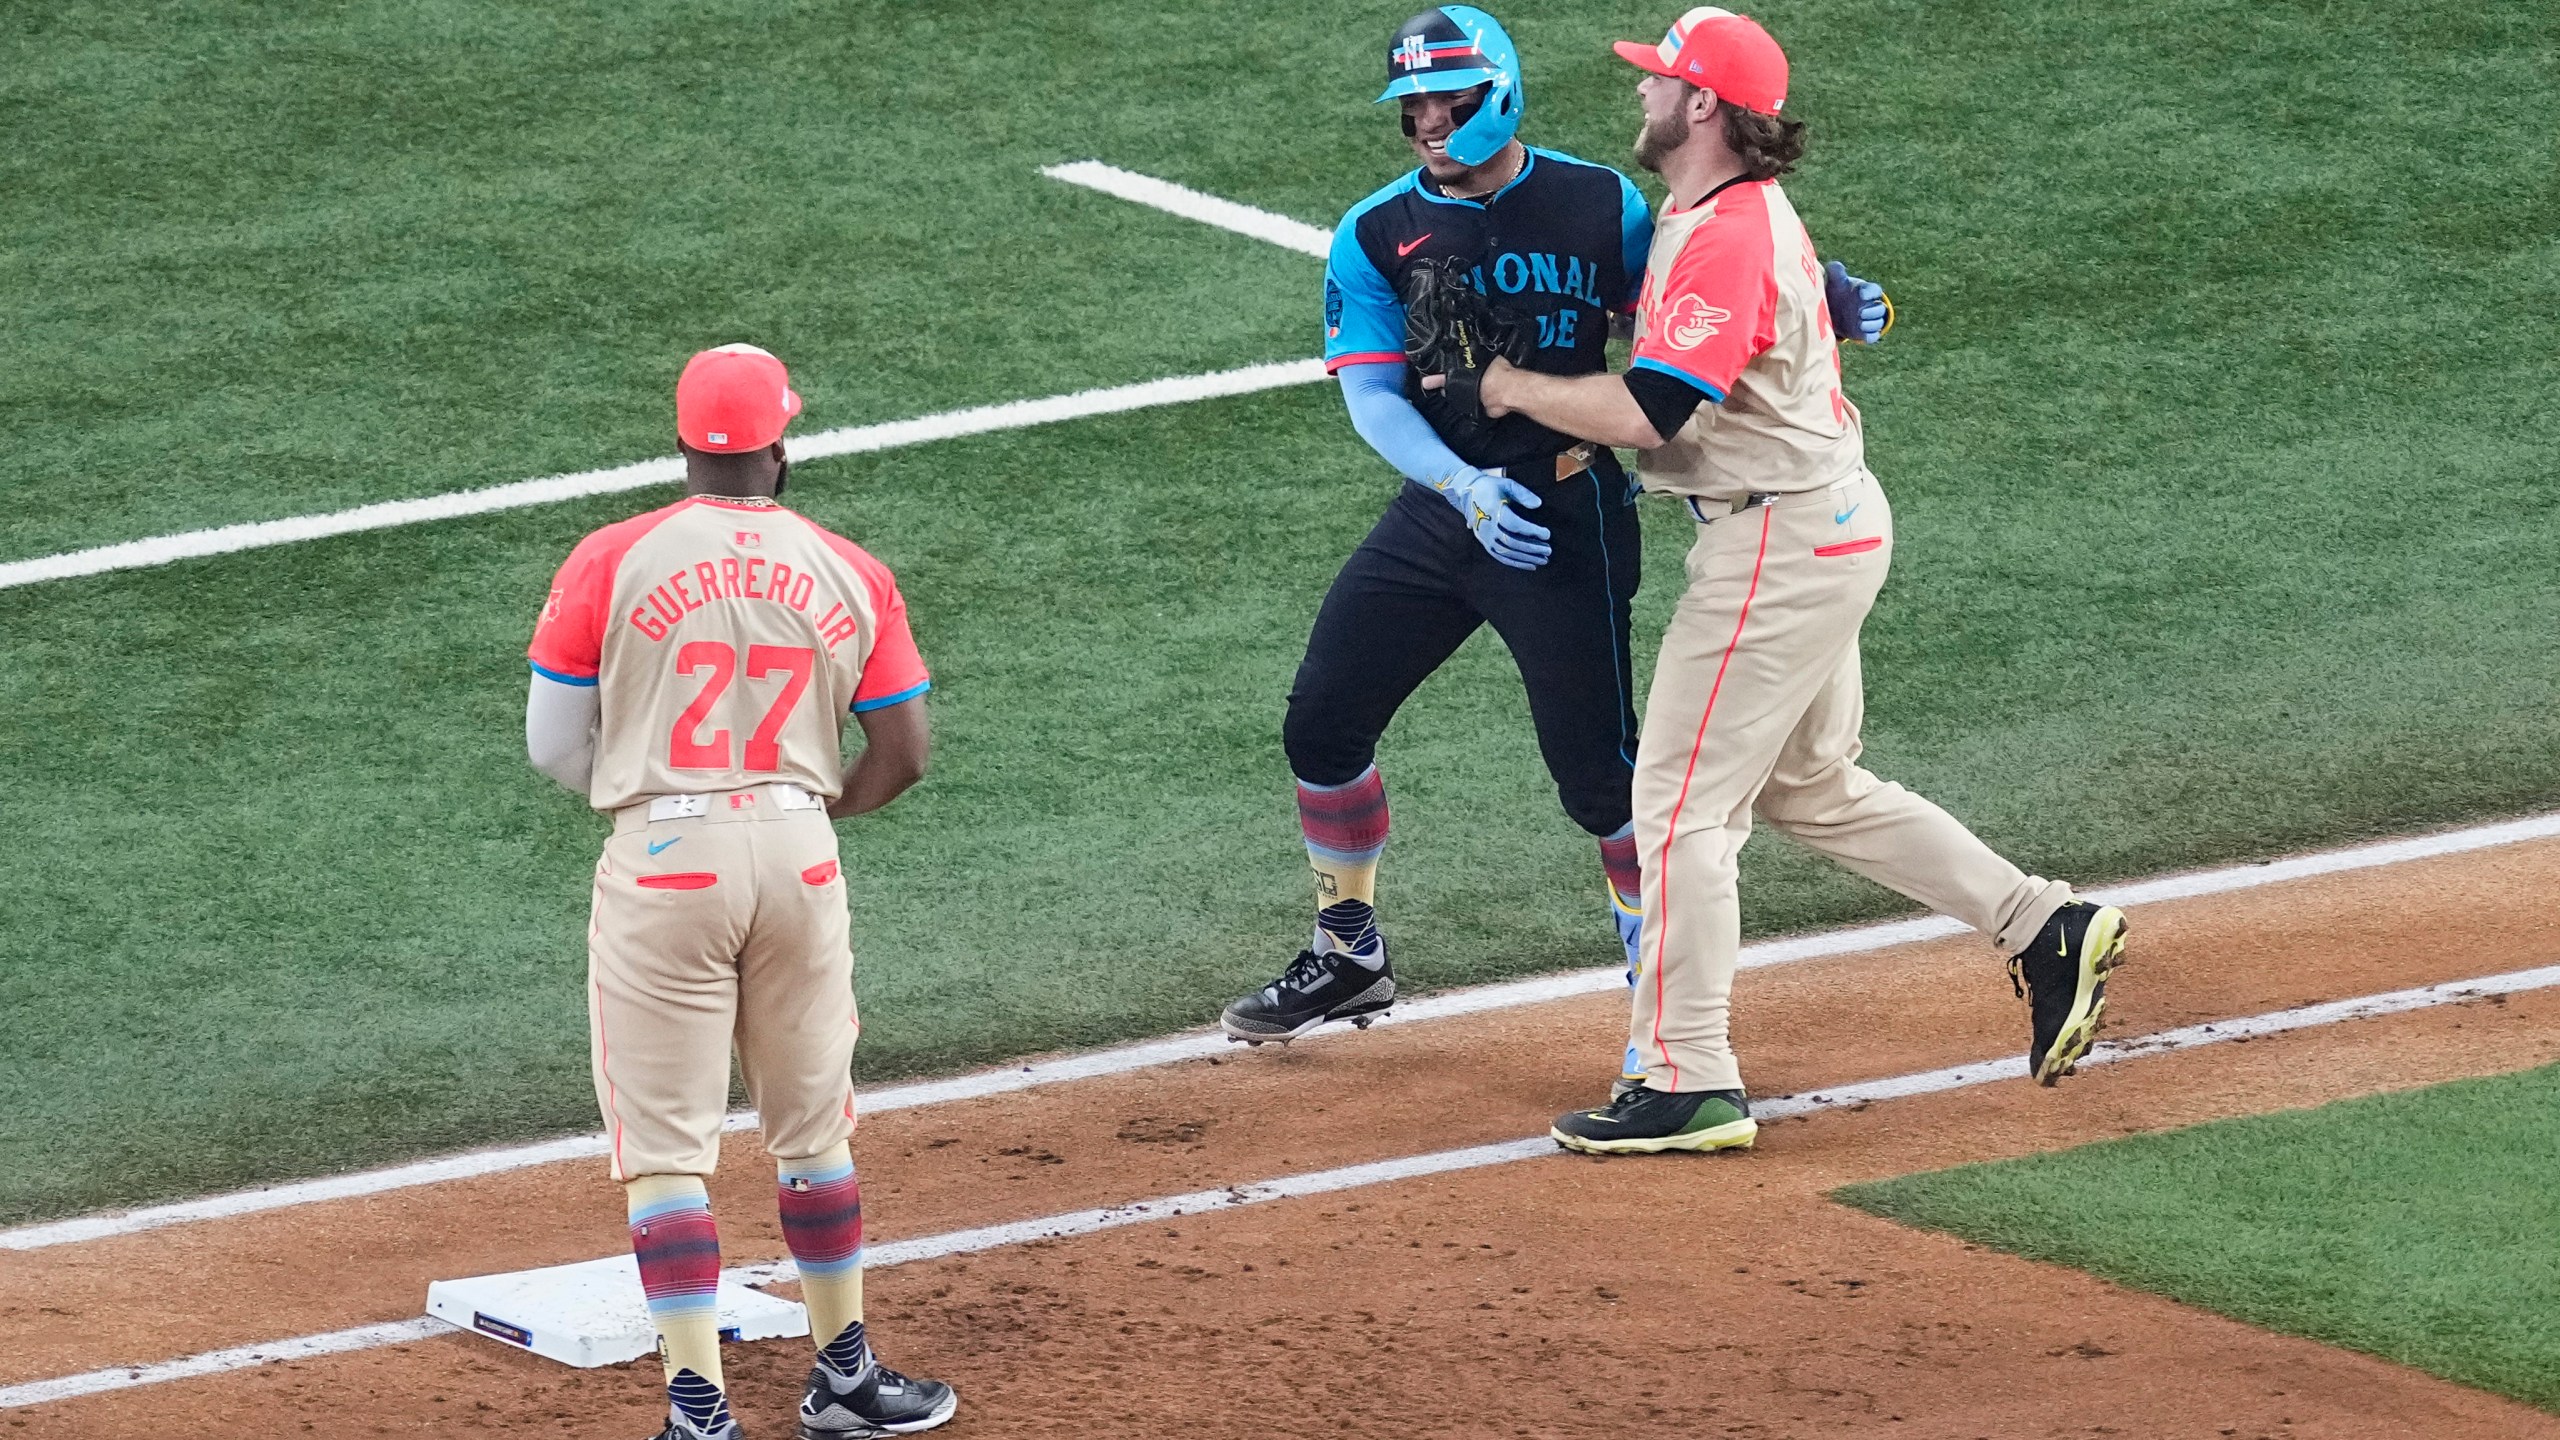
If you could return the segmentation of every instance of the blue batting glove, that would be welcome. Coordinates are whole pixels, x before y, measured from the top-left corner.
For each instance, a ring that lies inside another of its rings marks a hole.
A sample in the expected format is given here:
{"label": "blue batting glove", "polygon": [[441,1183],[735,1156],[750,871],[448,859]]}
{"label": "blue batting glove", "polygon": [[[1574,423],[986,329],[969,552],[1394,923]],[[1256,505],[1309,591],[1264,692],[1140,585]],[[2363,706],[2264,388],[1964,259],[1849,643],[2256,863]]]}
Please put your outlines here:
{"label": "blue batting glove", "polygon": [[1841,261],[1833,260],[1826,267],[1826,300],[1837,337],[1870,345],[1877,343],[1891,327],[1894,308],[1880,285],[1852,276]]}
{"label": "blue batting glove", "polygon": [[1523,518],[1517,510],[1538,508],[1543,502],[1522,483],[1469,467],[1435,482],[1433,487],[1456,508],[1475,538],[1496,561],[1508,567],[1524,571],[1539,568],[1551,557],[1550,531]]}

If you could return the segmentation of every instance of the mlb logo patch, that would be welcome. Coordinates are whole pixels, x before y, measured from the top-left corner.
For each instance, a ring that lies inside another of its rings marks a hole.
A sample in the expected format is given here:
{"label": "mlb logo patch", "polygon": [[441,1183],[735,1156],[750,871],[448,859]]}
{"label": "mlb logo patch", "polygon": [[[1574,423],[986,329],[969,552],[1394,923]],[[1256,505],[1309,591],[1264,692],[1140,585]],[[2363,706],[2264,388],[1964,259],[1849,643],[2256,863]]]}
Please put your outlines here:
{"label": "mlb logo patch", "polygon": [[752,793],[732,794],[728,798],[730,807],[733,811],[751,809],[755,807],[758,798]]}
{"label": "mlb logo patch", "polygon": [[759,532],[743,531],[734,532],[733,539],[736,547],[749,549],[760,548],[761,537]]}

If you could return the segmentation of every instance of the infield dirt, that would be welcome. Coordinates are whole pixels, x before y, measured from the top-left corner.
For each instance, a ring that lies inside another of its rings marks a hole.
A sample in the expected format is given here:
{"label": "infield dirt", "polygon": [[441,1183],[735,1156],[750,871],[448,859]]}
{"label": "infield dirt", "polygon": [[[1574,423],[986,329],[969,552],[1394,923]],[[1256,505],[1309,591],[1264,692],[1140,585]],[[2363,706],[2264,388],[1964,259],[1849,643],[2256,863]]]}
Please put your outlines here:
{"label": "infield dirt", "polygon": [[[2040,1090],[2020,1080],[1770,1124],[1752,1153],[1601,1160],[1557,1157],[879,1270],[869,1284],[874,1333],[892,1363],[960,1386],[959,1435],[1505,1435],[2429,1437],[2560,1437],[2558,1418],[2368,1357],[2269,1333],[2080,1275],[1895,1226],[1824,1198],[1849,1182],[2538,1064],[2560,1055],[2560,993],[2534,993],[2128,1061]],[[1623,1031],[1624,1000],[1609,994],[880,1115],[856,1137],[873,1242],[1535,1134],[1555,1111],[1601,1099]],[[590,1161],[17,1254],[0,1269],[0,1385],[417,1315],[429,1280],[611,1255],[625,1245],[617,1192]],[[2110,1016],[2117,1036],[2560,961],[2560,923],[2510,898],[2560,887],[2560,841],[2519,846],[2141,908]],[[579,1373],[469,1337],[456,1336],[0,1413],[6,1434],[112,1437],[518,1433],[638,1439],[660,1414],[654,1363]],[[1755,1093],[1773,1096],[1985,1058],[2022,1047],[2024,1016],[1987,946],[1969,938],[1750,971],[1739,981],[1736,1034]],[[740,1135],[713,1186],[730,1264],[780,1257],[767,1161]],[[784,1435],[807,1353],[801,1341],[730,1348],[732,1392],[751,1435]]]}

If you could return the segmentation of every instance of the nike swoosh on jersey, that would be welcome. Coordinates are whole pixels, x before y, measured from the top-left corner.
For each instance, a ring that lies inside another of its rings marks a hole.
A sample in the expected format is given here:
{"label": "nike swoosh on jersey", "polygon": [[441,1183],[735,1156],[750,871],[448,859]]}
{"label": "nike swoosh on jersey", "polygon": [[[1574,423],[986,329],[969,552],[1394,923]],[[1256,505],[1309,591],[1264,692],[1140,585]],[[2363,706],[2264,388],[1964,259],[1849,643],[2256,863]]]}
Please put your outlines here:
{"label": "nike swoosh on jersey", "polygon": [[1432,237],[1435,232],[1427,232],[1422,236],[1418,237],[1410,242],[1399,244],[1397,248],[1398,258],[1406,258],[1423,243]]}
{"label": "nike swoosh on jersey", "polygon": [[652,842],[647,845],[647,850],[650,855],[654,856],[680,842],[683,837],[679,836],[659,842]]}

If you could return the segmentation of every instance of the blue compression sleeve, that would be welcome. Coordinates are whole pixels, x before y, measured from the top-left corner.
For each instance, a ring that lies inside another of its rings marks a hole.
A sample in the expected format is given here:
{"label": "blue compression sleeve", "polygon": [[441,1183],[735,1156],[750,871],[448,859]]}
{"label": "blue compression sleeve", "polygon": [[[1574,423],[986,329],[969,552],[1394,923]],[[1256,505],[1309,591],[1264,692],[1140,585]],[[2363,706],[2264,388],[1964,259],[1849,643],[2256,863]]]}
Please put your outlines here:
{"label": "blue compression sleeve", "polygon": [[1402,474],[1429,486],[1471,468],[1454,453],[1402,393],[1406,366],[1400,362],[1346,365],[1337,372],[1345,403],[1357,433]]}

